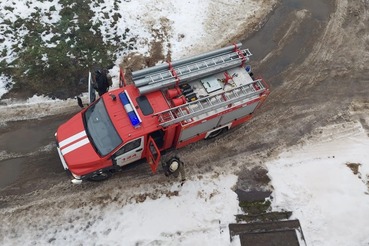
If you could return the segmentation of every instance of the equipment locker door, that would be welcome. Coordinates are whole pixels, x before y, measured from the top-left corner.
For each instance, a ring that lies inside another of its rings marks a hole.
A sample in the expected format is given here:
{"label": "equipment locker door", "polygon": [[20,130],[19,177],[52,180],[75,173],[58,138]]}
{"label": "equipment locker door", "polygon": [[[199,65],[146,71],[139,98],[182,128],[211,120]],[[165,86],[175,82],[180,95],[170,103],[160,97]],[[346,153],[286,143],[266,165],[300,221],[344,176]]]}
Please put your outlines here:
{"label": "equipment locker door", "polygon": [[129,142],[124,145],[117,151],[113,154],[112,158],[116,165],[121,166],[123,166],[138,160],[141,159],[144,144],[143,137],[144,139],[143,135],[142,137],[136,139]]}
{"label": "equipment locker door", "polygon": [[152,137],[150,136],[149,136],[146,148],[146,158],[154,174],[155,174],[160,158],[160,152]]}

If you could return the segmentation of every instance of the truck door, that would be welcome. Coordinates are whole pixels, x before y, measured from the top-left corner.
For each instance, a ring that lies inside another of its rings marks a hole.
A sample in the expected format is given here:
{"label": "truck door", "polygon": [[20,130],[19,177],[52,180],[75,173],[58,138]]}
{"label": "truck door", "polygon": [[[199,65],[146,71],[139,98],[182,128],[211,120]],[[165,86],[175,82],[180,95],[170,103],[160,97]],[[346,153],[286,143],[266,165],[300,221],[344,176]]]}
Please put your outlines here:
{"label": "truck door", "polygon": [[160,152],[152,137],[150,136],[149,136],[146,148],[146,157],[149,164],[154,174],[155,174],[160,158]]}
{"label": "truck door", "polygon": [[91,71],[90,73],[89,71],[88,86],[89,102],[89,104],[90,104],[96,100],[96,95],[93,82],[92,79]]}
{"label": "truck door", "polygon": [[138,160],[141,159],[144,144],[143,137],[144,139],[143,135],[142,137],[136,139],[129,142],[125,144],[118,150],[112,155],[112,157],[114,164],[121,166],[123,166]]}

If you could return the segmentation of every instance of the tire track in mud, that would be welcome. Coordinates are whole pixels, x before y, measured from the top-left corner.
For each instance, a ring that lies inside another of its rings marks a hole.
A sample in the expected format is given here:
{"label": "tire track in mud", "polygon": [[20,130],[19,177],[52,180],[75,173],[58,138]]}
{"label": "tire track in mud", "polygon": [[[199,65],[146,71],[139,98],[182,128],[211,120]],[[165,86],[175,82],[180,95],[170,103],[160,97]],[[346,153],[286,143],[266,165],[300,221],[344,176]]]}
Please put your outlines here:
{"label": "tire track in mud", "polygon": [[[360,15],[354,17],[347,15],[347,11],[358,3],[351,1],[337,1],[336,10],[331,16],[321,35],[315,41],[311,52],[302,64],[288,67],[285,71],[271,79],[272,80],[278,76],[284,78],[283,84],[274,88],[272,83],[272,92],[258,117],[263,118],[269,139],[285,139],[285,143],[293,139],[292,144],[305,134],[309,134],[313,128],[329,124],[352,120],[349,113],[350,102],[355,98],[364,99],[369,85],[365,83],[368,72],[362,65],[368,62],[368,55],[359,55],[363,51],[358,47],[363,47],[363,39],[353,39],[353,34],[368,20],[364,10]],[[367,3],[361,3],[363,9],[367,9]],[[275,132],[276,125],[280,126]],[[344,28],[344,23],[348,24]]]}

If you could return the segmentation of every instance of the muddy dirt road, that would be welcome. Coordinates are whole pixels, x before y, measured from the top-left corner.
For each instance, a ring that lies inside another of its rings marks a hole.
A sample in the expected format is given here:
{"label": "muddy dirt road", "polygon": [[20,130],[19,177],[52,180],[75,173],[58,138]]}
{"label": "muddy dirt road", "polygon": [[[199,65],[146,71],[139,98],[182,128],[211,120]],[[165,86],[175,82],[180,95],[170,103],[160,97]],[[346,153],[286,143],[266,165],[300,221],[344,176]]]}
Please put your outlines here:
{"label": "muddy dirt road", "polygon": [[[244,47],[248,47],[254,55],[251,60],[255,75],[261,74],[270,86],[272,92],[264,105],[251,121],[221,137],[210,141],[201,141],[176,151],[179,156],[185,158],[188,164],[188,176],[209,172],[221,172],[231,166],[236,174],[246,166],[261,165],[269,158],[276,155],[286,147],[300,143],[317,133],[315,129],[322,126],[356,120],[361,122],[365,129],[369,129],[369,102],[368,98],[369,84],[369,70],[367,65],[369,60],[369,1],[340,0],[332,1],[321,0],[307,1],[285,0],[274,12],[261,30],[243,41]],[[77,207],[87,203],[102,203],[93,194],[100,193],[108,194],[114,190],[126,187],[137,187],[143,182],[157,183],[166,182],[161,175],[152,175],[147,165],[135,165],[113,176],[110,181],[98,184],[88,183],[77,186],[68,183],[67,177],[62,168],[57,153],[52,147],[40,151],[39,146],[52,146],[54,133],[58,125],[68,119],[70,114],[37,120],[11,123],[1,129],[0,145],[6,149],[10,156],[16,157],[18,152],[28,153],[21,159],[12,159],[0,160],[1,163],[17,160],[20,169],[16,181],[11,184],[2,184],[4,188],[0,189],[0,208],[19,207],[13,213],[30,210],[35,203],[44,208],[64,206]],[[30,137],[32,141],[17,145],[15,139],[21,135]],[[42,135],[32,135],[42,127]],[[73,202],[65,203],[66,199]],[[74,113],[80,110],[76,107]]]}

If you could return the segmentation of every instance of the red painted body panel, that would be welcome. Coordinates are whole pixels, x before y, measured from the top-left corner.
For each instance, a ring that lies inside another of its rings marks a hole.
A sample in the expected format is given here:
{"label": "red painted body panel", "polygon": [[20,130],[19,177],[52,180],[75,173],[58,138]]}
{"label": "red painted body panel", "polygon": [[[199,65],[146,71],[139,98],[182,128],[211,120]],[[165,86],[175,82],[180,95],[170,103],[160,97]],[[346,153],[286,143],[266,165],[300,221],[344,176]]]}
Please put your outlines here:
{"label": "red painted body panel", "polygon": [[90,172],[100,168],[101,164],[101,159],[94,149],[92,145],[85,134],[80,134],[85,131],[82,119],[82,112],[76,115],[64,124],[60,126],[57,132],[57,140],[59,144],[61,152],[62,152],[65,160],[68,164],[68,166],[71,172],[80,175]]}
{"label": "red painted body panel", "polygon": [[206,132],[204,133],[189,139],[183,141],[178,143],[174,146],[176,146],[175,148],[177,149],[185,146],[191,143],[193,143],[205,138]]}
{"label": "red painted body panel", "polygon": [[[115,127],[122,139],[124,143],[128,142],[141,136],[147,135],[149,133],[158,130],[158,118],[151,115],[145,116],[142,112],[137,103],[136,99],[139,95],[137,89],[133,85],[129,85],[129,86],[121,88],[105,94],[103,96],[107,111]],[[142,121],[141,125],[137,128],[133,127],[125,110],[119,98],[119,93],[123,92],[123,90],[127,92],[138,114]],[[156,91],[147,95],[146,96],[150,103],[155,113],[168,109],[169,107],[163,95],[160,91]],[[115,102],[109,94],[117,96]]]}
{"label": "red painted body panel", "polygon": [[251,119],[252,118],[252,114],[250,115],[249,115],[245,117],[239,119],[235,121],[233,121],[231,127],[234,127]]}
{"label": "red painted body panel", "polygon": [[175,140],[177,130],[180,128],[179,124],[174,124],[176,125],[169,126],[169,127],[165,129],[164,144],[162,150],[168,149],[175,146],[173,146],[174,142],[174,138]]}

